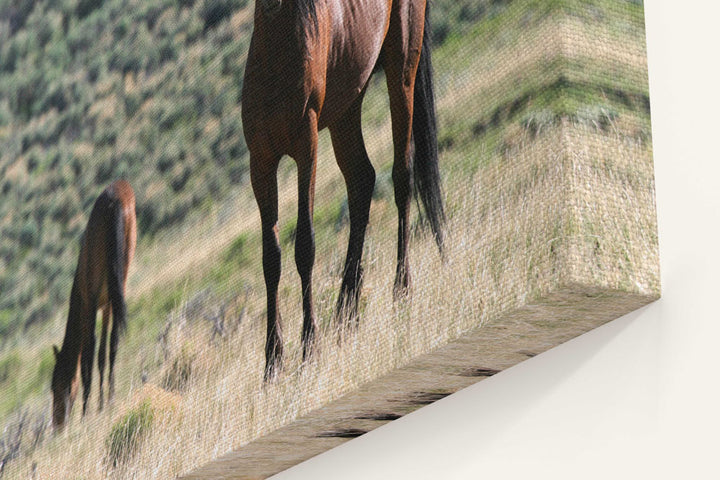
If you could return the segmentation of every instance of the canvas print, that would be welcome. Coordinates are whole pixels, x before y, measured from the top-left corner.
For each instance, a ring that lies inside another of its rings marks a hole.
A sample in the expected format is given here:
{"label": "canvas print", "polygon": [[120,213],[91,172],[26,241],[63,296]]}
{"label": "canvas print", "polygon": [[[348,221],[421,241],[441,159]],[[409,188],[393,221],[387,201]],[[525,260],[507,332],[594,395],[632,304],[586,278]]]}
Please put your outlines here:
{"label": "canvas print", "polygon": [[657,299],[660,291],[643,1],[631,0],[0,0],[0,478],[146,479],[151,478],[265,478],[459,390]]}

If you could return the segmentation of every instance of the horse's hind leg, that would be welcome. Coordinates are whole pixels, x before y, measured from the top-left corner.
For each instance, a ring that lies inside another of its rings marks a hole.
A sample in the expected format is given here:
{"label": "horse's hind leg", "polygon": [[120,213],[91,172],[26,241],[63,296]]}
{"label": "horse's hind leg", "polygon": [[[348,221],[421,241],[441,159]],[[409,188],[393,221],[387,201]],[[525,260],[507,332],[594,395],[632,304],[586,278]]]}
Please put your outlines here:
{"label": "horse's hind leg", "polygon": [[117,308],[114,303],[112,307],[112,326],[110,334],[109,362],[108,385],[108,402],[112,402],[114,395],[115,386],[114,375],[114,371],[115,361],[117,354],[120,333],[123,323],[118,319],[119,315],[124,313],[125,307],[124,297],[121,295],[117,301],[122,308],[123,309]]}
{"label": "horse's hind leg", "polygon": [[298,145],[295,157],[298,171],[298,210],[295,252],[296,267],[301,278],[303,306],[303,327],[302,331],[303,353],[303,361],[307,360],[314,350],[317,333],[317,326],[314,314],[312,294],[312,272],[315,256],[315,243],[313,225],[313,213],[316,167],[316,159],[318,138],[317,117],[314,111],[310,110],[307,115],[305,128]]}
{"label": "horse's hind leg", "polygon": [[362,281],[362,268],[361,263],[365,234],[369,216],[370,205],[375,182],[375,172],[366,152],[361,129],[361,108],[364,95],[364,90],[348,111],[337,123],[329,127],[336,158],[345,180],[347,190],[350,221],[350,232],[341,288],[336,308],[336,318],[341,319],[345,315],[350,319],[357,319],[358,299]]}
{"label": "horse's hind leg", "polygon": [[98,354],[99,385],[99,410],[103,410],[104,402],[103,385],[104,377],[105,363],[107,356],[106,347],[108,331],[108,326],[110,318],[110,306],[107,305],[102,308],[102,324],[99,349]]}
{"label": "horse's hind leg", "polygon": [[88,311],[84,312],[83,319],[87,319],[86,327],[83,333],[84,336],[82,344],[81,361],[81,376],[83,387],[83,415],[86,414],[88,401],[91,392],[92,374],[92,370],[94,357],[95,339],[95,324],[97,312],[96,306],[92,304],[92,308]]}
{"label": "horse's hind leg", "polygon": [[392,173],[395,195],[395,202],[398,209],[398,242],[396,276],[394,286],[394,294],[396,298],[407,294],[411,283],[407,252],[409,236],[409,215],[412,193],[412,172],[411,133],[413,109],[414,81],[418,64],[423,32],[423,9],[415,8],[404,8],[403,4],[410,2],[423,3],[412,0],[401,0],[393,3],[389,30],[383,48],[383,66],[386,73],[391,112],[394,153],[394,161]]}
{"label": "horse's hind leg", "polygon": [[278,234],[278,209],[277,170],[280,157],[267,152],[262,149],[253,151],[251,147],[250,167],[252,188],[260,211],[262,230],[262,259],[267,299],[267,335],[265,349],[266,362],[264,376],[267,381],[273,376],[282,362],[283,350],[281,319],[278,307],[278,288],[281,272],[281,252]]}

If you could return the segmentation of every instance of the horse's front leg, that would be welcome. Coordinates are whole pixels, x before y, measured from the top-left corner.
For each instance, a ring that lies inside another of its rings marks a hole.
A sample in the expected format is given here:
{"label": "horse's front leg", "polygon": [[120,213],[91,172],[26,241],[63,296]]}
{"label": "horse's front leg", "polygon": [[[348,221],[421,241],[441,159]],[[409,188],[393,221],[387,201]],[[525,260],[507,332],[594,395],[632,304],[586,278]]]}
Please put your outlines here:
{"label": "horse's front leg", "polygon": [[394,151],[394,161],[392,171],[395,201],[398,212],[398,239],[396,273],[393,292],[396,299],[408,295],[411,285],[411,278],[408,257],[410,210],[413,186],[411,149],[410,151],[412,107],[412,89],[388,73],[387,80],[390,97]]}
{"label": "horse's front leg", "polygon": [[394,152],[392,175],[394,185],[395,201],[398,211],[398,242],[396,274],[394,288],[395,298],[407,295],[411,287],[411,281],[408,257],[409,229],[409,217],[413,186],[413,174],[411,144],[411,138],[413,111],[414,83],[422,44],[423,26],[423,9],[402,9],[402,3],[393,4],[389,29],[383,49],[383,65],[385,70],[390,103]]}
{"label": "horse's front leg", "polygon": [[279,162],[279,157],[261,149],[251,147],[250,167],[252,188],[260,211],[262,230],[262,259],[267,301],[267,333],[265,349],[266,362],[264,376],[266,381],[273,377],[282,364],[283,348],[281,320],[278,305],[278,288],[281,272],[281,252],[278,233],[278,210],[277,169]]}
{"label": "horse's front leg", "polygon": [[107,355],[106,348],[109,322],[110,318],[110,306],[109,304],[102,307],[102,324],[99,349],[98,354],[99,385],[99,410],[103,410],[104,402],[103,387],[105,364]]}
{"label": "horse's front leg", "polygon": [[94,303],[89,309],[84,309],[82,319],[85,324],[82,334],[81,365],[81,376],[83,387],[83,416],[86,414],[89,397],[91,392],[92,376],[92,370],[94,357],[95,341],[95,324],[97,313],[97,308]]}
{"label": "horse's front leg", "polygon": [[307,116],[306,131],[302,133],[297,146],[296,160],[298,171],[298,210],[295,251],[295,260],[302,286],[303,312],[303,327],[302,331],[303,351],[303,360],[307,361],[314,352],[317,334],[317,326],[314,313],[312,295],[312,273],[315,257],[315,243],[313,225],[314,191],[315,187],[317,144],[318,139],[317,114],[311,109]]}
{"label": "horse's front leg", "polygon": [[343,174],[347,189],[350,223],[350,232],[341,288],[336,307],[335,317],[339,320],[346,319],[358,323],[358,301],[363,275],[361,262],[365,235],[369,217],[369,213],[376,175],[365,148],[361,127],[361,113],[364,90],[340,120],[329,127],[333,146],[338,164]]}

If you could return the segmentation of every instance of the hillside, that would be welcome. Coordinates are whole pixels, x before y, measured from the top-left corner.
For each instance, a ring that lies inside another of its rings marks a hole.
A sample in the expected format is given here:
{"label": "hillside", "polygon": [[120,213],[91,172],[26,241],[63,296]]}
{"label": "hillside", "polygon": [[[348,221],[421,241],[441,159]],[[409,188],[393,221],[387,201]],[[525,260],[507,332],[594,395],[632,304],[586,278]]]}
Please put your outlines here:
{"label": "hillside", "polygon": [[[241,128],[239,98],[252,21],[252,9],[247,0],[52,1],[3,0],[0,6],[0,155],[0,338],[47,320],[65,300],[76,257],[78,240],[91,204],[101,190],[114,178],[126,177],[136,190],[141,241],[181,223],[189,216],[205,213],[247,180],[247,155]],[[439,43],[446,39],[451,22],[454,30],[481,17],[490,2],[442,2],[437,2],[436,16],[445,19],[437,34]]]}

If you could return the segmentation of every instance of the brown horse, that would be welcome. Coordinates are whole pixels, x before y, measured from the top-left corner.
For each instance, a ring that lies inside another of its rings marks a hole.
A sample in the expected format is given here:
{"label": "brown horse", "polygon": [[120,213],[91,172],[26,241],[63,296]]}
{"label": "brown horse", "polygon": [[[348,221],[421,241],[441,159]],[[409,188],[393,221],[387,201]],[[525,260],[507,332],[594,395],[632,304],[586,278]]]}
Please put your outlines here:
{"label": "brown horse", "polygon": [[295,253],[296,265],[301,278],[303,303],[303,358],[307,359],[314,346],[317,327],[313,311],[312,278],[315,250],[312,220],[318,131],[329,127],[336,159],[346,182],[351,227],[341,289],[335,316],[356,319],[358,297],[362,280],[361,258],[375,176],[364,145],[361,128],[361,106],[368,81],[377,65],[385,70],[390,103],[394,157],[392,176],[399,217],[397,262],[394,289],[395,297],[404,295],[411,285],[408,259],[409,215],[413,186],[420,195],[438,245],[442,249],[444,217],[437,152],[437,139],[430,56],[428,7],[425,0],[258,0],[255,8],[254,27],[246,68],[242,96],[242,114],[245,137],[250,151],[251,181],[260,212],[262,226],[263,264],[267,297],[267,330],[265,379],[271,377],[281,363],[283,346],[278,301],[278,286],[281,269],[278,217],[277,167],[280,159],[285,153],[295,160],[298,170],[298,210]]}
{"label": "brown horse", "polygon": [[68,318],[64,340],[60,350],[53,346],[56,359],[51,388],[53,395],[53,426],[61,428],[70,414],[78,389],[78,374],[81,373],[83,388],[83,416],[86,412],[91,387],[95,340],[95,329],[97,310],[102,310],[102,326],[98,358],[100,378],[99,408],[103,409],[103,381],[106,353],[106,340],[111,312],[113,321],[110,336],[109,363],[109,401],[114,395],[114,366],[120,334],[126,323],[126,309],[124,295],[128,266],[133,256],[136,242],[136,222],[134,193],[128,181],[120,180],[107,187],[96,200],[81,242],[80,254],[71,292]]}

